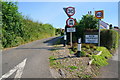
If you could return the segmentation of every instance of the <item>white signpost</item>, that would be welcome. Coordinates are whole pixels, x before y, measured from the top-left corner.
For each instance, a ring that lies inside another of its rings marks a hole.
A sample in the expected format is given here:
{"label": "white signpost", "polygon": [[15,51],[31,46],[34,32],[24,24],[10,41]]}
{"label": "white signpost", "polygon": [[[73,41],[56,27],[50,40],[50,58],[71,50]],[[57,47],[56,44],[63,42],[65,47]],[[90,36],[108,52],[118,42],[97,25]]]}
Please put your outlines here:
{"label": "white signpost", "polygon": [[85,35],[85,43],[98,43],[98,35]]}

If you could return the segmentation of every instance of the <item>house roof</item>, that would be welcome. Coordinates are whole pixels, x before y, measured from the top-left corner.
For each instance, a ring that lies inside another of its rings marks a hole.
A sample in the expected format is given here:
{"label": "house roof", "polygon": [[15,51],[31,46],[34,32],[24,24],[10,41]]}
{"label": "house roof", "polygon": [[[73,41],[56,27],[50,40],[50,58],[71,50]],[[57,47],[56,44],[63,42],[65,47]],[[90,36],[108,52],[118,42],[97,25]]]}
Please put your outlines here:
{"label": "house roof", "polygon": [[100,28],[103,29],[108,29],[106,28],[110,25],[109,24],[101,20],[100,23]]}

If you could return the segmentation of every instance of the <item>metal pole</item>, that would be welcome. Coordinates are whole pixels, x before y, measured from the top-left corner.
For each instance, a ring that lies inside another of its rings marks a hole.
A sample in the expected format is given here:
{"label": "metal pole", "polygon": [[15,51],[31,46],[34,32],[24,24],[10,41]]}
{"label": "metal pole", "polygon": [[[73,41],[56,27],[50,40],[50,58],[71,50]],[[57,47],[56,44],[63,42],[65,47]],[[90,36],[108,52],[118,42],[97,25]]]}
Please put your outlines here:
{"label": "metal pole", "polygon": [[80,57],[81,49],[81,38],[79,38],[78,41],[78,51],[76,56],[79,57]]}
{"label": "metal pole", "polygon": [[98,46],[100,46],[100,19],[98,19]]}
{"label": "metal pole", "polygon": [[72,32],[70,32],[70,44],[72,48]]}

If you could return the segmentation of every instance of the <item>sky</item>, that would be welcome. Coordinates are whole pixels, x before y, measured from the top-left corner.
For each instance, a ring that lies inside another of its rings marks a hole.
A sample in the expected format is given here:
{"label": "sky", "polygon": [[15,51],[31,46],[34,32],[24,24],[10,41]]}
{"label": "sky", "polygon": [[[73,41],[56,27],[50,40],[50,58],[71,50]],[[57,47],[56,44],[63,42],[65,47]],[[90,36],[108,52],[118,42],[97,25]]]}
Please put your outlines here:
{"label": "sky", "polygon": [[19,10],[18,11],[22,13],[22,15],[30,17],[30,18],[34,20],[32,21],[36,21],[46,24],[44,23],[48,23],[52,25],[54,26],[52,27],[59,28],[64,28],[66,23],[66,21],[68,18],[68,17],[64,11],[63,8],[69,7],[70,6],[75,7],[75,13],[72,17],[72,18],[76,18],[78,22],[82,17],[82,16],[87,14],[89,12],[87,11],[92,11],[93,16],[94,14],[94,12],[100,10],[104,10],[104,19],[101,19],[107,23],[112,24],[114,25],[112,26],[118,26],[118,2],[18,2],[18,6]]}

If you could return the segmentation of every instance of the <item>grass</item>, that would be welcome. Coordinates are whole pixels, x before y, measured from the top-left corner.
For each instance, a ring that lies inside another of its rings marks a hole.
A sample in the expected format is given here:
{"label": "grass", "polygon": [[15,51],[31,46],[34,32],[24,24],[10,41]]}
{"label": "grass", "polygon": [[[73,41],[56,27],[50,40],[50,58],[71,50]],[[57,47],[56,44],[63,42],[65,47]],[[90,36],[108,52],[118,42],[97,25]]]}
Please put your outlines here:
{"label": "grass", "polygon": [[108,64],[107,59],[111,58],[112,56],[108,50],[107,48],[103,47],[97,47],[98,52],[99,51],[102,51],[102,54],[100,55],[93,55],[92,58],[94,59],[92,64],[99,66],[106,66]]}
{"label": "grass", "polygon": [[69,48],[70,54],[74,54],[74,51],[73,51],[70,49]]}
{"label": "grass", "polygon": [[73,70],[79,68],[76,66],[69,66],[67,67]]}

